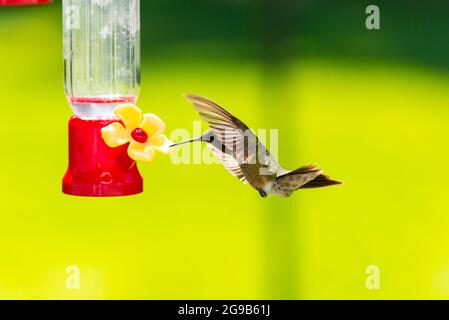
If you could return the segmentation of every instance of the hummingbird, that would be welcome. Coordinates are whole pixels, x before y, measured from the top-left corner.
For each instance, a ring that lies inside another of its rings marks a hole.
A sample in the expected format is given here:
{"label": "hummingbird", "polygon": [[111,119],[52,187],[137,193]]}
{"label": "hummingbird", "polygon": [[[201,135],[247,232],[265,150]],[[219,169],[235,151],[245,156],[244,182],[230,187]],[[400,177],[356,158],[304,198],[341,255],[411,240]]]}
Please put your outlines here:
{"label": "hummingbird", "polygon": [[260,196],[264,198],[273,195],[283,197],[289,197],[296,191],[300,189],[324,187],[341,184],[343,183],[333,179],[323,174],[323,170],[319,169],[316,165],[307,165],[294,170],[287,170],[281,167],[269,151],[249,127],[217,103],[203,96],[192,94],[184,95],[192,104],[201,117],[210,127],[202,136],[173,144],[169,147],[174,147],[188,143],[197,142],[205,142],[211,150],[218,158],[229,173],[236,177],[242,182],[249,185],[259,192]]}

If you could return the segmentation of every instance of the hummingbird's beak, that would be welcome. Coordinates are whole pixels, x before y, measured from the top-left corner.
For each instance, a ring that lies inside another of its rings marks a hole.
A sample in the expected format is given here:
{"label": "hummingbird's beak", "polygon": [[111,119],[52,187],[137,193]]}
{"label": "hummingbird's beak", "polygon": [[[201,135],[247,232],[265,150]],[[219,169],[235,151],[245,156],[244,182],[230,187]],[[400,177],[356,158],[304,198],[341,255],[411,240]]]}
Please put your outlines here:
{"label": "hummingbird's beak", "polygon": [[197,138],[192,139],[176,143],[175,143],[171,145],[170,144],[170,148],[178,146],[185,144],[191,143],[193,142],[202,141],[201,137],[197,137]]}

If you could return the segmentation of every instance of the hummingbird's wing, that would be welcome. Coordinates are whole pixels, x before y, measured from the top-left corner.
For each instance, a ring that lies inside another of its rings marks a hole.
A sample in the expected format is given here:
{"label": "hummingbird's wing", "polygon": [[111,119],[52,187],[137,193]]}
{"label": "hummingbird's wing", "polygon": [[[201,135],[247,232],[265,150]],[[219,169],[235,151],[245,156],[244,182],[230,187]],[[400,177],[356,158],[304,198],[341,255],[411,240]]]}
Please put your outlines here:
{"label": "hummingbird's wing", "polygon": [[208,123],[215,136],[219,138],[227,150],[231,150],[233,158],[240,164],[244,163],[256,164],[267,169],[264,174],[267,174],[267,170],[274,171],[271,173],[275,174],[283,170],[265,147],[247,125],[216,103],[209,99],[197,95],[189,94],[185,96],[192,102],[194,107],[204,121]]}
{"label": "hummingbird's wing", "polygon": [[229,173],[236,177],[245,184],[249,183],[248,182],[240,167],[239,163],[232,156],[228,154],[223,152],[212,144],[208,143],[207,145],[210,149],[216,156],[221,162],[222,164]]}
{"label": "hummingbird's wing", "polygon": [[[221,106],[209,99],[201,96],[191,94],[187,94],[186,97],[192,104],[203,120],[207,122],[214,131],[220,133],[226,130],[230,130],[230,133],[239,130],[244,132],[249,130],[248,126],[240,120],[231,114]],[[253,134],[254,141],[258,138]]]}

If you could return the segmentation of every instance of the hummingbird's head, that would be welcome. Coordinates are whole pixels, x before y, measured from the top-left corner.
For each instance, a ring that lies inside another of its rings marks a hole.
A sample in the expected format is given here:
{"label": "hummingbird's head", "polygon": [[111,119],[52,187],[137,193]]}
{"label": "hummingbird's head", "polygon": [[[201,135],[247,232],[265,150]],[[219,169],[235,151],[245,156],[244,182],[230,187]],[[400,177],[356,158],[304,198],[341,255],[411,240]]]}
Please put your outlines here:
{"label": "hummingbird's head", "polygon": [[212,130],[207,130],[201,137],[201,141],[208,143],[213,143],[215,140],[215,136]]}

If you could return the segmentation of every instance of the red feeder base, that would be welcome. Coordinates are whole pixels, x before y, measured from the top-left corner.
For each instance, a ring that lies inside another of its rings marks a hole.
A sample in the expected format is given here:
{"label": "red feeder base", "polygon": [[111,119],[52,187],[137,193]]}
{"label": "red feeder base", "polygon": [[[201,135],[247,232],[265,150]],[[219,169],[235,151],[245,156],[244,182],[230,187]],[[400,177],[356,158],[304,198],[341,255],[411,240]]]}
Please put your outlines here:
{"label": "red feeder base", "polygon": [[0,0],[0,6],[20,6],[35,5],[39,5],[52,3],[52,0]]}
{"label": "red feeder base", "polygon": [[120,146],[116,148],[110,148],[103,142],[100,129],[117,120],[86,120],[76,117],[72,117],[69,122],[69,167],[63,179],[63,193],[76,196],[99,197],[124,196],[141,193],[143,190],[143,181],[136,164],[127,154],[128,145]]}

